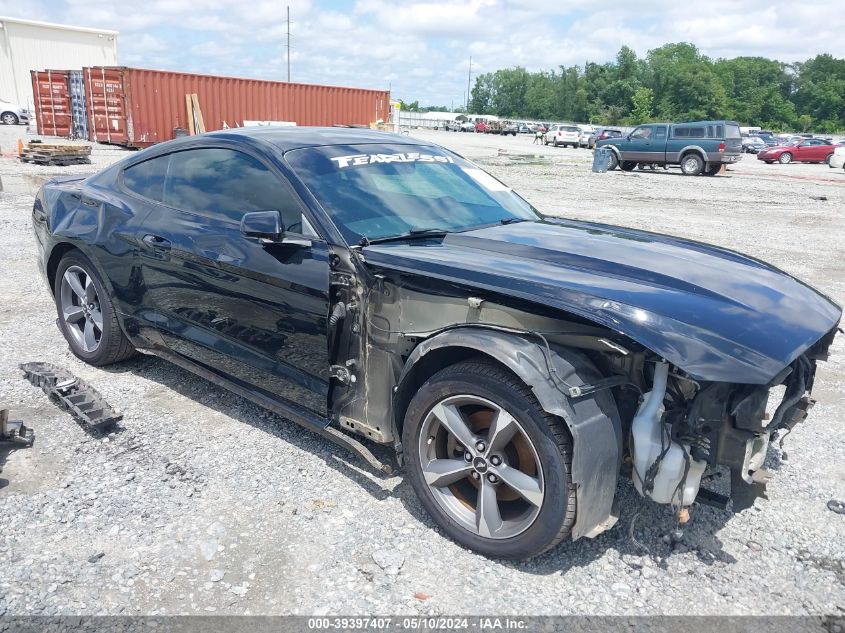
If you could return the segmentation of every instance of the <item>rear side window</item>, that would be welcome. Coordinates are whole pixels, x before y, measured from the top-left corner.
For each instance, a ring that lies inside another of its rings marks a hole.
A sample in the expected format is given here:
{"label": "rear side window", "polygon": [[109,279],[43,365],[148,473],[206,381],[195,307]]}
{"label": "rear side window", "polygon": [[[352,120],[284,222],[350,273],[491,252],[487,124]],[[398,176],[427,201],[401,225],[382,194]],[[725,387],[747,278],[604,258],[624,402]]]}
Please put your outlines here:
{"label": "rear side window", "polygon": [[301,222],[301,211],[293,196],[274,173],[253,157],[234,150],[213,148],[180,151],[172,155],[164,190],[164,203],[175,208],[211,217],[239,222],[246,212],[270,210],[280,210],[286,229]]}
{"label": "rear side window", "polygon": [[166,155],[142,162],[125,169],[123,173],[123,185],[131,191],[145,198],[158,202],[162,201],[164,181],[170,156]]}
{"label": "rear side window", "polygon": [[738,125],[732,124],[725,124],[725,138],[730,139],[737,139],[741,138],[741,133]]}
{"label": "rear side window", "polygon": [[673,135],[676,138],[706,138],[706,130],[704,126],[686,126],[684,127],[678,127],[674,128]]}
{"label": "rear side window", "polygon": [[658,139],[665,139],[666,137],[666,128],[662,126],[655,128],[655,138]]}
{"label": "rear side window", "polygon": [[673,137],[678,138],[685,138],[689,136],[689,132],[688,128],[676,127],[673,131]]}

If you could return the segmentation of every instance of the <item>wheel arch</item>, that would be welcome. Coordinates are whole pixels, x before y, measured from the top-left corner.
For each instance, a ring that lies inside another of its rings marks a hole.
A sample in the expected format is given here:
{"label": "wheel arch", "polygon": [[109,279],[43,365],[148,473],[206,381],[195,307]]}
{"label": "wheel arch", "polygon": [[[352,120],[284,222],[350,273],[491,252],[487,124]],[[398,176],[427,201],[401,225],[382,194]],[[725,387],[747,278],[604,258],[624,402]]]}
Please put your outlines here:
{"label": "wheel arch", "polygon": [[615,401],[608,390],[570,400],[560,388],[560,380],[567,380],[568,384],[579,386],[601,378],[600,372],[585,354],[573,350],[548,348],[522,334],[481,327],[460,327],[441,332],[422,342],[410,354],[398,379],[393,399],[393,420],[395,436],[400,438],[408,405],[419,387],[434,374],[445,367],[472,357],[487,358],[515,375],[530,388],[545,411],[562,419],[572,438],[573,448],[572,479],[576,486],[578,514],[572,532],[573,540],[584,536],[594,536],[615,524],[613,504],[622,451],[622,435],[621,424]]}
{"label": "wheel arch", "polygon": [[683,148],[678,154],[679,158],[679,162],[683,160],[684,156],[692,152],[697,153],[701,157],[705,164],[707,163],[707,154],[705,150],[700,146],[696,145],[690,145]]}
{"label": "wheel arch", "polygon": [[56,276],[59,264],[66,254],[75,250],[82,252],[77,245],[69,242],[60,242],[53,247],[48,259],[46,267],[46,274],[51,292],[55,294],[55,288]]}

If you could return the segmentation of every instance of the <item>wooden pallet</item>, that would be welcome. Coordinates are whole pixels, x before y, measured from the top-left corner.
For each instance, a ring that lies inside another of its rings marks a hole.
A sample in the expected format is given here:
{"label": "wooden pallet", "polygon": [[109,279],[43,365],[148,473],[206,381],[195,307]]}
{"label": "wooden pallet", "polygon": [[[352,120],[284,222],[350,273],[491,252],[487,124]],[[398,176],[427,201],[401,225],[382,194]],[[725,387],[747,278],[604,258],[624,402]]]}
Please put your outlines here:
{"label": "wooden pallet", "polygon": [[64,145],[40,143],[27,143],[20,154],[20,161],[44,165],[51,165],[62,166],[74,164],[90,164],[91,147],[87,145]]}

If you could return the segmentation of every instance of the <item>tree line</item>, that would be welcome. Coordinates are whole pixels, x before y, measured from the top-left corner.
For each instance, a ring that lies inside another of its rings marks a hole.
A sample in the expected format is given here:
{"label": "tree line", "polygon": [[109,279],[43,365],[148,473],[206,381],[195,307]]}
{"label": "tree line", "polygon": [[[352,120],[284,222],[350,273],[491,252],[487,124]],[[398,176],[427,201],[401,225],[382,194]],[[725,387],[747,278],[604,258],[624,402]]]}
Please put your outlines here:
{"label": "tree line", "polygon": [[601,64],[587,62],[583,68],[577,65],[532,73],[521,67],[502,69],[477,76],[468,106],[469,112],[533,120],[588,122],[617,125],[632,125],[657,120],[674,121],[712,119],[726,119],[777,131],[834,132],[845,130],[845,60],[822,54],[804,62],[789,64],[761,57],[739,57],[732,59],[709,59],[690,43],[673,43],[652,50],[641,59],[630,47],[623,46],[612,62]]}

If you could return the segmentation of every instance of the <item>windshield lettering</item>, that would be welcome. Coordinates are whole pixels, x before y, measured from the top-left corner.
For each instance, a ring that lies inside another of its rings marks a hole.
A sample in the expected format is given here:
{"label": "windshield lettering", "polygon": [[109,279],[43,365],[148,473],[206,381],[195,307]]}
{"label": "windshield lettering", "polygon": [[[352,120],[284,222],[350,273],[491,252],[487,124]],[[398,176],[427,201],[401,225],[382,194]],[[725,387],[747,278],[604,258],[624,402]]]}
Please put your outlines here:
{"label": "windshield lettering", "polygon": [[435,162],[440,163],[455,163],[451,157],[447,156],[410,152],[408,153],[382,154],[363,154],[334,157],[330,160],[336,162],[339,168],[346,168],[352,166],[360,166],[379,163],[387,163],[398,162],[403,163],[424,162],[431,163]]}

